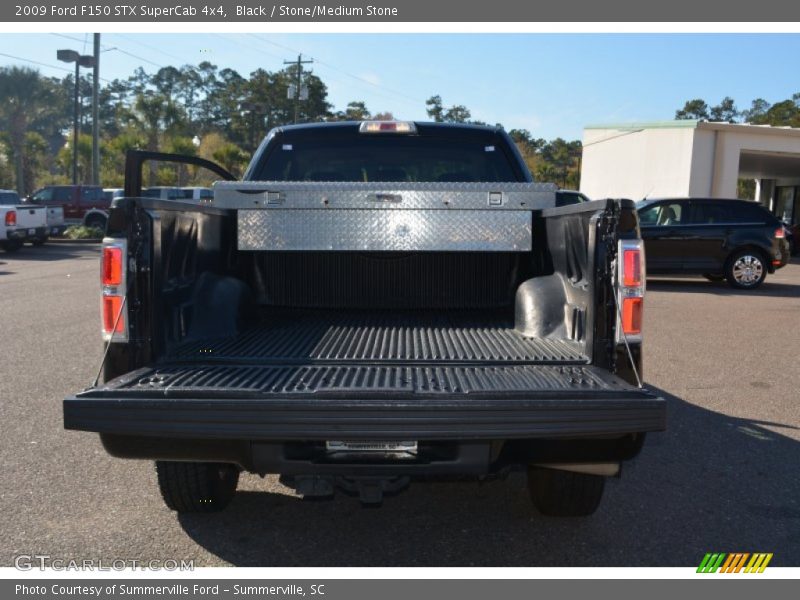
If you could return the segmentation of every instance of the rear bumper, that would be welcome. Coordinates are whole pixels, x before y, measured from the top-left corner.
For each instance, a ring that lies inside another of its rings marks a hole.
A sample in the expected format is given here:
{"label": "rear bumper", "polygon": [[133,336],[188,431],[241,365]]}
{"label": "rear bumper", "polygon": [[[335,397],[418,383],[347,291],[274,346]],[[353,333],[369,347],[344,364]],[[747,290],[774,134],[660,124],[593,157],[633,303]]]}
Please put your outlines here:
{"label": "rear bumper", "polygon": [[64,400],[64,428],[110,434],[203,440],[286,441],[359,440],[494,440],[548,438],[572,438],[614,436],[664,430],[666,425],[666,401],[645,392],[630,392],[621,397],[524,399],[438,399],[406,401],[379,400],[361,401],[330,399],[174,399],[71,397]]}
{"label": "rear bumper", "polygon": [[791,248],[788,239],[784,239],[782,240],[776,240],[777,244],[777,249],[774,250],[772,254],[770,269],[768,269],[770,273],[774,273],[775,270],[785,267],[789,262],[791,255]]}
{"label": "rear bumper", "polygon": [[49,233],[49,228],[44,226],[41,227],[31,228],[18,227],[15,233],[15,239],[25,241],[33,241],[39,239],[44,239],[48,237]]}

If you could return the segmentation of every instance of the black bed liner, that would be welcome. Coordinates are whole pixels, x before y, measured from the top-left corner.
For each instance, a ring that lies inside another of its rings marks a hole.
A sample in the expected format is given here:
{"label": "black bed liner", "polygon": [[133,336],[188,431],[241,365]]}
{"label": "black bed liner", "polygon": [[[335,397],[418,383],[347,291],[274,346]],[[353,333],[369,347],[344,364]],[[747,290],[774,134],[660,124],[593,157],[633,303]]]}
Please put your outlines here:
{"label": "black bed liner", "polygon": [[512,324],[490,313],[445,313],[437,315],[303,311],[276,311],[238,336],[184,343],[157,364],[135,371],[88,393],[93,396],[120,395],[131,397],[212,398],[230,397],[277,398],[441,398],[445,396],[523,398],[560,396],[579,397],[616,396],[635,388],[605,371],[590,365],[578,342],[527,337],[513,329]]}
{"label": "black bed liner", "polygon": [[134,371],[64,401],[65,427],[105,433],[177,438],[252,440],[399,439],[435,440],[456,439],[496,439],[617,435],[664,429],[664,402],[648,391],[634,387],[603,368],[589,364],[579,344],[570,341],[528,338],[513,329],[513,325],[488,313],[467,317],[462,313],[417,316],[295,311],[289,315],[277,313],[235,337],[182,344],[157,364]]}
{"label": "black bed liner", "polygon": [[542,365],[405,367],[372,365],[247,366],[235,365],[212,365],[202,363],[191,365],[169,365],[136,371],[87,393],[92,396],[119,395],[145,397],[197,398],[242,397],[274,398],[311,397],[381,398],[388,395],[394,398],[412,398],[454,396],[518,398],[568,396],[572,398],[617,396],[636,389],[620,379],[598,368],[589,366]]}
{"label": "black bed liner", "polygon": [[415,367],[359,366],[250,366],[198,364],[139,370],[64,401],[65,426],[69,429],[170,438],[252,440],[409,439],[419,440],[539,438],[619,435],[665,429],[665,402],[647,390],[633,387],[607,371],[588,365],[543,365]]}
{"label": "black bed liner", "polygon": [[265,318],[260,325],[238,336],[213,340],[205,340],[184,344],[169,355],[168,362],[198,361],[246,364],[331,364],[374,362],[382,364],[419,364],[478,363],[482,366],[495,363],[544,364],[585,364],[587,360],[582,351],[582,345],[572,341],[526,337],[514,329],[512,323],[486,314],[457,312],[452,314],[427,315],[306,311],[282,311]]}

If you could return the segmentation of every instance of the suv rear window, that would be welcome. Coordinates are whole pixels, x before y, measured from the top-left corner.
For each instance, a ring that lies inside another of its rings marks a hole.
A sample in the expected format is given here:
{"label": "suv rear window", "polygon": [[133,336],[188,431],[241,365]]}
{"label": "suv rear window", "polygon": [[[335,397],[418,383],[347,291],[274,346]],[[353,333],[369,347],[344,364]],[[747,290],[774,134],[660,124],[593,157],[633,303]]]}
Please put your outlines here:
{"label": "suv rear window", "polygon": [[733,218],[731,209],[716,203],[695,203],[692,218],[692,222],[696,224],[708,224],[731,223]]}
{"label": "suv rear window", "polygon": [[765,223],[773,218],[766,208],[755,203],[737,203],[737,207],[732,211],[733,213],[734,222],[742,222]]}
{"label": "suv rear window", "polygon": [[695,202],[693,211],[692,222],[698,224],[766,223],[769,215],[764,208],[754,203],[750,204],[731,201],[730,203],[720,202]]}
{"label": "suv rear window", "polygon": [[457,140],[427,136],[391,136],[362,135],[343,138],[284,140],[279,141],[257,173],[255,179],[264,181],[383,182],[510,182],[519,181],[508,158],[499,146],[489,145],[482,141]]}

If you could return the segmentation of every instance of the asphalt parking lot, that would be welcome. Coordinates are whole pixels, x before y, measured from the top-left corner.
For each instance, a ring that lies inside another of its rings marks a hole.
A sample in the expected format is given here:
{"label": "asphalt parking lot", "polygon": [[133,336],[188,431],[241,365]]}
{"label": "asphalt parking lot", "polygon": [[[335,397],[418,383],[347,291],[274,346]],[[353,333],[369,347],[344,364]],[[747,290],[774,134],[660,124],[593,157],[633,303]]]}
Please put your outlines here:
{"label": "asphalt parking lot", "polygon": [[800,263],[796,260],[754,292],[741,292],[697,278],[649,280],[646,307],[645,380],[669,398],[669,430],[650,436],[640,457],[607,486],[603,505],[593,517],[570,520],[545,518],[532,511],[521,475],[493,483],[418,483],[377,509],[363,509],[355,499],[339,495],[334,501],[305,503],[271,477],[243,476],[236,499],[223,514],[180,518],[165,508],[158,493],[152,463],[116,460],[106,455],[95,435],[62,430],[61,398],[90,384],[100,363],[98,249],[90,245],[53,244],[0,255],[0,425],[2,452],[0,475],[0,564],[10,566],[16,554],[44,554],[63,559],[193,559],[196,566],[696,566],[705,552],[773,552],[772,565],[800,566]]}

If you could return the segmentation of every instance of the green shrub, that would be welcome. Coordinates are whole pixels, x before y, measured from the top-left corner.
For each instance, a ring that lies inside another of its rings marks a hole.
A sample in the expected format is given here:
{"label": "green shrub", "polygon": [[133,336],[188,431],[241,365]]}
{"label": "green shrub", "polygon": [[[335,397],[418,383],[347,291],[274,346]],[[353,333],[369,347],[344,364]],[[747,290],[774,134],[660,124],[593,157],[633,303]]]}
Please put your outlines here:
{"label": "green shrub", "polygon": [[64,237],[70,239],[76,240],[85,239],[103,239],[104,233],[102,229],[95,227],[88,227],[84,225],[75,225],[67,228],[64,232]]}

